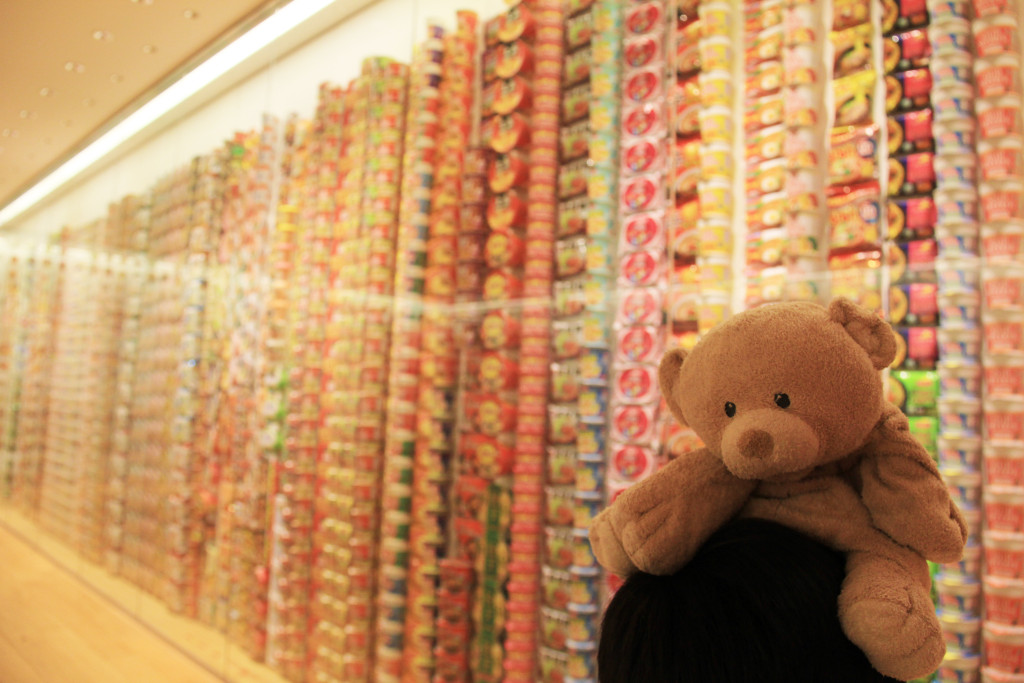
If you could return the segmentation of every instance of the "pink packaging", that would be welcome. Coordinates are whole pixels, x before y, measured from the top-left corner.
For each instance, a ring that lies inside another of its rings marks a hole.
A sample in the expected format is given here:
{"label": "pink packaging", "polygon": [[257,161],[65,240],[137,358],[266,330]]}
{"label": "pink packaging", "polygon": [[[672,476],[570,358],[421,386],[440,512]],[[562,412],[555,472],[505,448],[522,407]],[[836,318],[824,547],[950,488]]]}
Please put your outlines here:
{"label": "pink packaging", "polygon": [[984,534],[983,543],[983,553],[986,575],[1008,578],[1020,579],[1024,578],[1024,535],[1007,532],[991,531]]}
{"label": "pink packaging", "polygon": [[642,363],[655,363],[661,357],[663,349],[663,337],[658,327],[654,326],[632,326],[619,331],[617,350],[619,358],[623,361]]}
{"label": "pink packaging", "polygon": [[938,607],[947,614],[959,614],[975,616],[980,615],[981,601],[981,585],[975,578],[958,575],[938,574],[933,581],[938,598]]}
{"label": "pink packaging", "polygon": [[985,615],[986,622],[1017,626],[1024,624],[1024,581],[999,577],[986,576],[983,580],[983,588]]}
{"label": "pink packaging", "polygon": [[614,396],[617,401],[624,402],[649,403],[658,399],[658,386],[657,367],[653,365],[637,364],[633,365],[621,365],[614,380]]}
{"label": "pink packaging", "polygon": [[613,448],[610,462],[612,479],[619,481],[632,482],[639,481],[654,472],[656,464],[656,455],[651,449],[640,446],[616,444]]}
{"label": "pink packaging", "polygon": [[1006,673],[1024,673],[1024,627],[1003,625],[998,623],[986,622],[983,627],[983,646],[985,654],[985,665]]}
{"label": "pink packaging", "polygon": [[983,447],[983,456],[986,486],[997,486],[1024,487],[1024,444],[998,443],[986,442]]}
{"label": "pink packaging", "polygon": [[626,405],[620,405],[613,409],[611,424],[612,426],[611,433],[613,438],[620,441],[630,443],[644,443],[649,441],[656,431],[656,406]]}
{"label": "pink packaging", "polygon": [[1024,532],[1024,489],[1013,487],[987,486],[983,494],[986,531],[996,531],[1020,533]]}

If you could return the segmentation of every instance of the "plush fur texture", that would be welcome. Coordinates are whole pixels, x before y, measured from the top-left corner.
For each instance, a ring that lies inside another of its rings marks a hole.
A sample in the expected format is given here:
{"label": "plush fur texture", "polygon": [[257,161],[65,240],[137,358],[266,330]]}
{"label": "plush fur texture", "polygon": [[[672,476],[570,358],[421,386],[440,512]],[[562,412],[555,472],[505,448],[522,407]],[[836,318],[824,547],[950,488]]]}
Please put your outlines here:
{"label": "plush fur texture", "polygon": [[709,332],[689,354],[676,349],[665,356],[659,369],[662,393],[675,418],[695,431],[706,447],[674,460],[653,476],[627,490],[591,523],[590,540],[598,561],[608,570],[625,577],[638,570],[653,574],[670,574],[684,566],[709,536],[726,521],[739,516],[775,520],[847,554],[846,578],[837,604],[844,631],[882,674],[905,680],[928,674],[940,665],[945,649],[930,596],[930,579],[926,560],[949,562],[960,560],[966,539],[966,526],[929,454],[910,436],[907,420],[895,405],[885,402],[879,371],[892,363],[896,348],[892,330],[877,315],[839,298],[826,308],[810,303],[772,304],[741,313]]}

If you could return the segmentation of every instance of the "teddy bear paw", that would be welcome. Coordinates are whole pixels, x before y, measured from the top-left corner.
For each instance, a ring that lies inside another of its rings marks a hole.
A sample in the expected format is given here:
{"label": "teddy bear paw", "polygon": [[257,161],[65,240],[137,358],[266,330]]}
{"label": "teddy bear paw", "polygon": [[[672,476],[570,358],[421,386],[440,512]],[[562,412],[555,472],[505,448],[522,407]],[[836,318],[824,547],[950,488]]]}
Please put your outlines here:
{"label": "teddy bear paw", "polygon": [[589,539],[593,553],[599,564],[607,570],[621,577],[627,577],[638,570],[626,553],[620,540],[606,511],[593,519],[589,528]]}
{"label": "teddy bear paw", "polygon": [[863,651],[876,670],[899,680],[909,680],[932,673],[940,666],[946,650],[934,608],[925,591],[907,590],[905,599],[896,599],[892,596],[862,599],[846,605],[841,615],[844,630],[851,641]]}

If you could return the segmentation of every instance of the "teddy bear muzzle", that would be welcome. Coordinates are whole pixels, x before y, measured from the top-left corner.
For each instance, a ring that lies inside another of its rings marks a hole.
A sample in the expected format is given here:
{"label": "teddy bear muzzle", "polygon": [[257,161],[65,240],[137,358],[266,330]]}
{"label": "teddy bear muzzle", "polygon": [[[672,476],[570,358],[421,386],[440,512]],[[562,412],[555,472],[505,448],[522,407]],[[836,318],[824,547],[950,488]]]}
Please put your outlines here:
{"label": "teddy bear muzzle", "polygon": [[743,479],[766,479],[799,472],[815,465],[819,458],[819,440],[812,427],[797,416],[769,410],[755,410],[737,418],[724,432],[721,445],[723,462],[732,474]]}
{"label": "teddy bear muzzle", "polygon": [[739,439],[738,446],[741,455],[752,460],[766,460],[772,456],[774,449],[774,440],[768,432],[761,430],[752,429],[744,432]]}

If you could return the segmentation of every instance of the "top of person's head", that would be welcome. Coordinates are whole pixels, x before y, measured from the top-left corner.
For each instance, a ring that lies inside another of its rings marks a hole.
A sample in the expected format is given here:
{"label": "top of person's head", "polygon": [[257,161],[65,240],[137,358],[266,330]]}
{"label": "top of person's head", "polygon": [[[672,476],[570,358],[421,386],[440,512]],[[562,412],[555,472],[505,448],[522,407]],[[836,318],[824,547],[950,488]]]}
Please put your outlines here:
{"label": "top of person's head", "polygon": [[744,519],[728,523],[712,535],[687,565],[670,577],[639,573],[630,577],[614,596],[605,613],[598,653],[599,683],[873,683],[894,680],[874,671],[861,651],[846,638],[837,619],[837,599],[844,576],[844,556],[795,531],[766,520]]}

